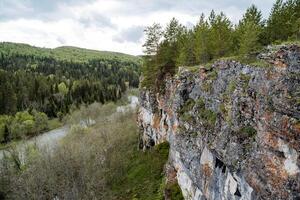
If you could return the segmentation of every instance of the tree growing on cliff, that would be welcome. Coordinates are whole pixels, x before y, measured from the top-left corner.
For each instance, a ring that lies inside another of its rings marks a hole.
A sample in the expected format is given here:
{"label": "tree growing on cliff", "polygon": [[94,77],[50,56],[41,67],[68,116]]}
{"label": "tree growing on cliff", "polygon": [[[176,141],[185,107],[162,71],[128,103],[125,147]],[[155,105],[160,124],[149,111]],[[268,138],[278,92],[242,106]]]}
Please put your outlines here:
{"label": "tree growing on cliff", "polygon": [[259,36],[261,32],[261,30],[259,26],[253,22],[248,22],[244,25],[243,30],[243,31],[240,36],[240,46],[239,51],[240,55],[247,55],[252,54],[256,52],[260,49],[261,46],[259,42]]}
{"label": "tree growing on cliff", "polygon": [[178,57],[176,61],[176,65],[179,66],[184,66],[182,65],[188,66],[195,65],[196,63],[196,57],[194,49],[195,49],[195,34],[193,30],[189,30],[185,29],[183,34],[182,35],[179,39],[179,53]]}
{"label": "tree growing on cliff", "polygon": [[147,27],[144,31],[146,38],[146,40],[144,44],[143,43],[144,52],[146,55],[144,56],[143,71],[143,77],[142,86],[149,86],[154,84],[155,76],[156,78],[157,64],[157,52],[158,54],[160,44],[163,34],[162,28],[160,24],[156,23],[152,25]]}
{"label": "tree growing on cliff", "polygon": [[199,63],[203,63],[207,62],[211,59],[211,55],[210,40],[210,28],[208,23],[205,19],[205,15],[203,14],[202,14],[198,23],[195,28],[194,33],[195,31],[195,42],[194,53],[196,58],[196,62]]}
{"label": "tree growing on cliff", "polygon": [[212,11],[209,18],[210,28],[210,33],[211,39],[210,46],[212,50],[212,55],[216,58],[217,58],[228,55],[232,52],[233,46],[233,42],[232,31],[233,33],[232,25],[231,21],[227,18],[223,12],[219,13],[217,16],[213,10]]}
{"label": "tree growing on cliff", "polygon": [[262,20],[262,16],[261,11],[259,11],[255,5],[253,5],[248,8],[246,12],[243,16],[242,20],[240,20],[238,25],[236,29],[237,37],[238,35],[239,54],[244,55],[250,54],[256,52],[261,47],[260,40],[261,36],[262,38],[262,32],[264,24]]}
{"label": "tree growing on cliff", "polygon": [[268,41],[269,42],[279,41],[283,41],[289,39],[289,38],[296,39],[299,33],[299,26],[300,26],[298,21],[300,17],[300,1],[298,0],[289,0],[284,2],[283,0],[277,0],[272,9],[268,20],[267,21],[266,33]]}
{"label": "tree growing on cliff", "polygon": [[173,72],[173,68],[177,67],[176,66],[176,59],[178,58],[180,49],[180,43],[182,38],[183,38],[185,27],[182,26],[177,19],[173,18],[171,20],[164,31],[164,41],[161,43],[159,52],[158,57],[159,65],[163,67],[164,71]]}
{"label": "tree growing on cliff", "polygon": [[148,26],[144,31],[146,36],[146,40],[144,44],[143,45],[144,49],[144,53],[147,55],[156,55],[159,47],[159,44],[161,40],[163,33],[161,25],[157,23],[155,23],[151,26]]}

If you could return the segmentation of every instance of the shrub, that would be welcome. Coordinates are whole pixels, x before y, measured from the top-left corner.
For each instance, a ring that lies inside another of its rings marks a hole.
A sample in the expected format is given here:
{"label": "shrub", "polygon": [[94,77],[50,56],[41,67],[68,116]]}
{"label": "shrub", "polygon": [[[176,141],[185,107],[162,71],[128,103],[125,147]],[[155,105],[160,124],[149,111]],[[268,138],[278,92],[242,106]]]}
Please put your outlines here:
{"label": "shrub", "polygon": [[181,189],[180,188],[177,182],[172,184],[167,184],[166,187],[165,191],[170,194],[170,199],[173,200],[184,200]]}
{"label": "shrub", "polygon": [[192,110],[195,104],[195,101],[192,99],[188,99],[183,105],[179,111],[179,114],[182,115]]}
{"label": "shrub", "polygon": [[20,170],[10,167],[12,163],[0,163],[0,195],[8,199],[52,199],[56,198],[63,199],[119,199],[130,200],[135,198],[139,199],[152,200],[158,195],[159,187],[163,177],[163,167],[167,160],[169,152],[169,147],[168,143],[162,143],[151,149],[145,152],[137,150],[137,144],[139,133],[136,126],[135,115],[132,111],[121,115],[111,115],[115,110],[115,106],[104,105],[99,108],[98,112],[110,113],[97,120],[98,123],[88,129],[88,134],[81,134],[86,131],[76,125],[71,128],[71,132],[77,134],[68,134],[57,148],[51,150],[50,153],[45,150],[38,155],[32,150],[27,152],[35,154],[27,158],[31,160],[25,160],[25,167],[19,166]]}
{"label": "shrub", "polygon": [[242,135],[243,136],[250,138],[254,137],[257,133],[257,132],[253,127],[248,125],[249,126],[246,126],[240,129],[240,131],[239,131]]}
{"label": "shrub", "polygon": [[211,110],[207,109],[206,109],[204,100],[205,99],[201,98],[197,100],[197,105],[196,103],[198,110],[198,116],[202,121],[205,127],[213,127],[215,123],[217,118],[217,114]]}

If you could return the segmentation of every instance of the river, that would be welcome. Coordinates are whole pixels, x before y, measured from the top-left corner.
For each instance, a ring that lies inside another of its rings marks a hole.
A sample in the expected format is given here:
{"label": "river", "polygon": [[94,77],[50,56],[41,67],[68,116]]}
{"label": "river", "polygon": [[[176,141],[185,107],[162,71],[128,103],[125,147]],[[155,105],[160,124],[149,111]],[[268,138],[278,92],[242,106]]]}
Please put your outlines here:
{"label": "river", "polygon": [[[24,140],[18,143],[17,142],[16,149],[18,153],[19,151],[19,156],[21,159],[21,161],[25,161],[24,160],[26,149],[27,147],[31,145],[36,145],[36,147],[40,150],[47,148],[49,150],[53,149],[58,145],[60,140],[66,136],[69,131],[69,127],[68,126],[65,126],[58,128],[42,134],[28,140]],[[132,110],[136,108],[138,104],[138,97],[134,96],[128,96],[129,104],[127,105],[117,107],[116,112],[116,113],[121,112],[125,112],[129,110]],[[5,152],[8,153],[8,151],[6,150],[0,150],[0,161],[1,161],[3,157]]]}

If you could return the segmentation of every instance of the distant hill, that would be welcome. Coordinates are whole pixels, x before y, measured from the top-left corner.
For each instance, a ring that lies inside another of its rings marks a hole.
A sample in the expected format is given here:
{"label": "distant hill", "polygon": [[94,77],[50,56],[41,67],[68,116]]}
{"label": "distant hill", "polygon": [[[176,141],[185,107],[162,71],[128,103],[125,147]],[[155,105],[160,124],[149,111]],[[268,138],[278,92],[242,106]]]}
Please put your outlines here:
{"label": "distant hill", "polygon": [[141,61],[141,57],[117,52],[104,51],[100,51],[68,46],[64,46],[52,49],[50,48],[42,48],[33,46],[26,44],[21,43],[1,42],[0,45],[0,52],[5,53],[14,53],[24,55],[34,55],[40,57],[49,57],[54,58],[61,61],[63,60],[77,62],[86,62],[89,60],[97,59],[101,59],[110,60],[115,59],[124,61],[139,62]]}
{"label": "distant hill", "polygon": [[38,111],[46,113],[48,117],[60,117],[68,113],[73,106],[77,107],[82,104],[90,104],[96,101],[103,103],[110,101],[115,101],[122,97],[122,94],[130,87],[138,87],[141,68],[141,58],[136,56],[113,52],[91,50],[73,47],[61,47],[53,49],[34,47],[26,44],[22,44],[4,42],[0,44],[0,115],[15,115],[15,113],[29,109],[34,109]]}

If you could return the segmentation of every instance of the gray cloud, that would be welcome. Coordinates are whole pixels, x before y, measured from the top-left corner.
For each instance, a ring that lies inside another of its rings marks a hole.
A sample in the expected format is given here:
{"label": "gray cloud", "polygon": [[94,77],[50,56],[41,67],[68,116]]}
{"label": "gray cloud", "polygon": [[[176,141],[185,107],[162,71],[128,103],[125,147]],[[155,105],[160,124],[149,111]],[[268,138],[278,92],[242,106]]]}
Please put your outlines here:
{"label": "gray cloud", "polygon": [[[79,0],[0,0],[0,21],[4,21],[16,19],[20,18],[31,19],[50,20],[54,20],[59,18],[63,16],[58,16],[56,12],[60,4],[70,5],[83,4],[83,1]],[[84,0],[84,4],[91,2],[97,0]]]}
{"label": "gray cloud", "polygon": [[62,37],[58,36],[60,37],[57,37],[57,41],[62,45],[65,45],[66,44],[66,40]]}
{"label": "gray cloud", "polygon": [[129,28],[121,31],[119,34],[114,36],[113,39],[114,41],[121,42],[132,42],[137,43],[142,38],[144,29],[146,27],[140,26],[133,26]]}
{"label": "gray cloud", "polygon": [[251,4],[255,4],[262,12],[266,19],[275,0],[188,0],[123,0],[0,0],[0,40],[23,42],[35,45],[54,47],[58,45],[71,45],[88,48],[94,48],[102,50],[107,50],[120,51],[126,53],[141,54],[143,38],[143,27],[151,24],[155,22],[165,25],[172,17],[176,17],[185,25],[189,28],[196,24],[202,12],[207,16],[213,8],[217,12],[223,11],[235,24],[239,20],[245,11]]}
{"label": "gray cloud", "polygon": [[84,26],[88,27],[92,26],[105,27],[116,28],[116,25],[111,22],[111,19],[105,16],[98,13],[95,13],[88,16],[82,16],[79,20],[79,22],[83,24]]}
{"label": "gray cloud", "polygon": [[264,17],[267,17],[274,2],[274,0],[263,0],[265,1],[257,0],[238,0],[240,1],[232,0],[188,0],[190,1],[180,0],[173,1],[167,0],[146,0],[142,1],[138,0],[117,0],[124,4],[124,6],[120,12],[127,15],[133,15],[137,14],[142,15],[146,15],[153,12],[164,11],[170,11],[186,13],[192,15],[199,15],[203,12],[207,14],[213,9],[219,12],[223,11],[227,14],[235,14],[231,13],[225,11],[230,11],[234,9],[243,12],[252,4],[257,5],[260,10],[262,10]]}

